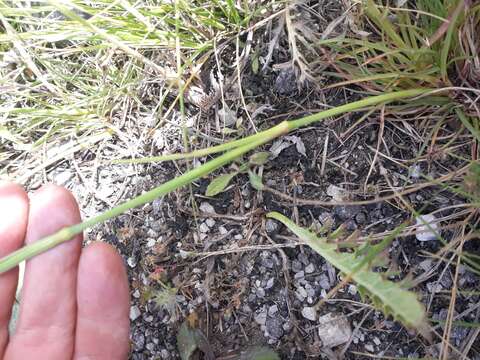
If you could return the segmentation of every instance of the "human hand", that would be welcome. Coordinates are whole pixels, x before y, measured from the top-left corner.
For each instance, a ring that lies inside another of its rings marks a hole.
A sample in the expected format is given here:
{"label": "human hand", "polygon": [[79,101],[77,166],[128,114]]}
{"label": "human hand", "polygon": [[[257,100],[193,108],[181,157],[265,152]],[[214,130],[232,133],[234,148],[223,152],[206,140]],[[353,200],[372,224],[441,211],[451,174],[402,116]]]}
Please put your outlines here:
{"label": "human hand", "polygon": [[[18,268],[0,275],[0,359],[6,360],[21,359],[46,359],[50,360],[85,359],[107,359],[118,360],[127,358],[129,346],[129,297],[128,282],[122,259],[110,245],[96,242],[82,250],[82,237],[78,236],[26,262],[19,317],[14,335],[9,339],[8,326],[17,285]],[[29,199],[25,191],[19,186],[10,183],[0,182],[0,258],[26,244],[31,243],[64,227],[80,222],[78,206],[71,193],[64,189],[53,185],[44,186]]]}

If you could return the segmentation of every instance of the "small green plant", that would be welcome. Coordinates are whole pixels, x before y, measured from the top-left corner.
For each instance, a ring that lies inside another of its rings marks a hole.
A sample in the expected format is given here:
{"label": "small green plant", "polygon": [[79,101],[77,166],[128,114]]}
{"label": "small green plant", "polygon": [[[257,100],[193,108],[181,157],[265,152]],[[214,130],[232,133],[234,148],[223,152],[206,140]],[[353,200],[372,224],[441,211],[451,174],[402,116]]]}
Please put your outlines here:
{"label": "small green plant", "polygon": [[415,293],[406,290],[399,284],[385,279],[382,274],[371,270],[372,266],[376,265],[376,257],[385,247],[393,237],[387,238],[384,244],[372,245],[366,244],[366,247],[358,249],[354,252],[340,252],[337,243],[329,241],[329,237],[318,237],[311,232],[297,225],[280,213],[272,212],[266,215],[281,222],[303,241],[345,275],[357,283],[361,295],[370,299],[373,305],[387,316],[391,316],[402,323],[407,327],[416,329],[424,335],[428,336],[425,311],[423,306],[418,300]]}

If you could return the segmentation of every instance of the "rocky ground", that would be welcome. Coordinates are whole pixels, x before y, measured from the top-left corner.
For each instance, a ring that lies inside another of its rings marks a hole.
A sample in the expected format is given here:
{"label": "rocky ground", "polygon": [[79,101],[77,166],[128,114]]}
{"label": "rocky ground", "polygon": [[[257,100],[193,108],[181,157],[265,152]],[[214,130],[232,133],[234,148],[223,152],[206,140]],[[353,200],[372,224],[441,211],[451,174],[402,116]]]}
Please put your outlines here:
{"label": "rocky ground", "polygon": [[[336,359],[438,357],[443,324],[431,322],[438,335],[430,342],[379,312],[361,298],[354,283],[341,288],[321,306],[315,306],[339,282],[340,276],[334,268],[277,222],[264,218],[267,211],[279,211],[305,227],[329,224],[334,229],[343,224],[348,232],[360,231],[360,240],[383,238],[404,221],[411,220],[411,225],[394,240],[388,251],[389,267],[397,280],[411,277],[415,291],[427,308],[429,318],[440,321],[446,319],[455,272],[452,253],[443,253],[444,245],[438,238],[420,242],[413,226],[415,222],[410,208],[397,198],[350,206],[337,206],[323,202],[372,199],[371,194],[389,195],[392,189],[413,189],[403,196],[414,209],[423,214],[432,214],[441,221],[443,239],[449,243],[459,236],[463,219],[477,220],[462,197],[442,186],[422,187],[424,176],[436,178],[464,166],[462,155],[469,156],[470,146],[460,144],[456,149],[457,157],[432,153],[430,158],[417,159],[417,154],[424,144],[424,122],[391,122],[381,125],[377,113],[358,123],[360,114],[348,115],[294,132],[291,137],[263,147],[277,157],[261,168],[264,184],[278,192],[253,190],[246,175],[238,175],[224,192],[214,197],[204,196],[210,177],[92,229],[86,238],[112,243],[124,257],[131,283],[132,359],[179,359],[176,336],[181,324],[187,320],[203,333],[207,342],[195,358],[231,359],[249,346],[266,345],[278,352],[283,359],[327,358]],[[105,165],[102,159],[158,155],[181,150],[181,130],[173,119],[162,128],[154,130],[149,117],[131,113],[119,125],[128,138],[107,140],[94,150],[81,150],[68,160],[29,180],[31,191],[45,181],[52,181],[70,188],[80,201],[84,217],[92,216],[158,185],[185,171],[186,167],[205,162],[207,158],[186,162],[133,165]],[[263,68],[270,49],[258,45],[267,42],[272,32],[257,33],[253,45],[259,51],[260,71],[249,62],[245,64],[241,83],[250,118],[245,111],[237,83],[225,85],[224,101],[220,100],[205,114],[198,116],[199,108],[187,102],[187,115],[193,119],[192,133],[197,133],[196,147],[201,148],[212,144],[222,136],[215,131],[216,119],[227,113],[248,130],[250,120],[259,128],[267,128],[284,119],[292,119],[359,98],[355,87],[323,90],[323,85],[333,81],[324,75],[322,83],[300,83],[296,71],[278,65],[288,60],[289,54],[285,33],[275,48],[270,62]],[[480,359],[479,327],[461,327],[461,322],[479,322],[479,276],[460,264],[455,317],[459,325],[453,327],[450,340],[457,352],[471,359]],[[154,106],[156,85],[150,81],[138,96]],[[479,242],[469,241],[464,249],[480,256]],[[303,200],[319,200],[318,205],[306,205]],[[229,168],[217,171],[216,176],[228,172]],[[380,155],[375,151],[381,143]],[[222,71],[233,73],[226,66]]]}

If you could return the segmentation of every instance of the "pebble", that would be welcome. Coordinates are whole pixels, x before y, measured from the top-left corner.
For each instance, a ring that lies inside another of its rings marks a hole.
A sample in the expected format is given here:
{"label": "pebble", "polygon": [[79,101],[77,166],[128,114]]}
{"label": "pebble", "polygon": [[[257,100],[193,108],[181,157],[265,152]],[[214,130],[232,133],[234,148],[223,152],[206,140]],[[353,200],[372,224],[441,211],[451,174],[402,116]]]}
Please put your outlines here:
{"label": "pebble", "polygon": [[314,297],[315,295],[315,289],[308,283],[304,285],[306,286],[305,287],[308,297]]}
{"label": "pebble", "polygon": [[271,316],[272,316],[278,312],[278,307],[275,303],[274,305],[270,306],[268,310],[268,315]]}
{"label": "pebble", "polygon": [[[417,240],[422,241],[428,241],[435,240],[438,238],[437,234],[439,234],[439,222],[435,223],[436,217],[432,214],[425,214],[427,215],[422,215],[416,218],[416,225],[418,226],[416,236]],[[428,228],[425,224],[425,223],[429,225]]]}
{"label": "pebble", "polygon": [[301,263],[299,261],[295,260],[293,260],[292,263],[292,271],[296,273],[300,272],[302,269],[303,268]]}
{"label": "pebble", "polygon": [[355,216],[355,219],[356,223],[360,225],[365,223],[367,221],[367,217],[365,213],[361,212]]}
{"label": "pebble", "polygon": [[348,220],[345,222],[345,226],[347,230],[348,231],[353,231],[357,229],[357,225],[355,221],[351,219],[352,220]]}
{"label": "pebble", "polygon": [[152,238],[151,238],[149,239],[148,239],[147,243],[147,247],[151,247],[150,248],[154,246],[155,246],[156,242],[156,240]]}
{"label": "pebble", "polygon": [[318,330],[320,338],[324,347],[331,348],[348,342],[352,334],[351,328],[347,318],[343,315],[338,315],[331,313],[322,316],[318,319],[319,325]]}
{"label": "pebble", "polygon": [[275,281],[273,277],[269,279],[266,284],[265,288],[266,290],[271,289],[274,285],[274,281]]}
{"label": "pebble", "polygon": [[133,297],[138,299],[139,297],[140,299],[140,295],[141,295],[139,290],[137,289],[133,292],[132,296],[133,294]]}
{"label": "pebble", "polygon": [[155,346],[155,344],[151,343],[147,343],[146,348],[148,350],[151,352],[154,350]]}
{"label": "pebble", "polygon": [[322,289],[329,290],[331,286],[330,287],[330,282],[328,276],[324,274],[321,274],[319,277],[319,285]]}
{"label": "pebble", "polygon": [[283,335],[284,333],[282,325],[283,325],[281,318],[277,316],[278,317],[268,317],[266,321],[266,331],[271,338],[279,340]]}
{"label": "pebble", "polygon": [[256,314],[254,317],[255,322],[260,325],[265,325],[267,317],[267,312],[263,311],[265,310],[263,308],[262,311]]}
{"label": "pebble", "polygon": [[160,352],[160,355],[163,360],[171,359],[170,358],[170,352],[168,350],[164,349],[163,348]]}
{"label": "pebble", "polygon": [[357,293],[357,287],[355,285],[351,284],[350,284],[348,288],[348,291],[350,294],[355,296]]}
{"label": "pebble", "polygon": [[291,95],[296,91],[297,87],[296,75],[294,69],[290,67],[284,68],[286,69],[281,69],[276,78],[274,85],[274,89],[278,94],[283,95]]}
{"label": "pebble", "polygon": [[72,172],[69,170],[65,170],[67,171],[62,171],[55,175],[54,178],[54,182],[58,185],[65,186],[67,183],[73,176]]}
{"label": "pebble", "polygon": [[135,258],[134,257],[130,257],[127,259],[127,263],[130,268],[134,268],[137,264],[137,262]]}
{"label": "pebble", "polygon": [[141,312],[138,306],[134,305],[135,306],[131,306],[130,310],[130,314],[129,316],[131,321],[135,321],[141,314]]}
{"label": "pebble", "polygon": [[277,232],[279,227],[278,222],[272,219],[267,219],[265,224],[265,228],[266,232],[270,234],[273,233]]}
{"label": "pebble", "polygon": [[326,190],[326,194],[331,197],[333,201],[337,202],[341,202],[347,199],[348,196],[346,191],[342,188],[332,184],[328,186]]}
{"label": "pebble", "polygon": [[203,222],[203,223],[200,224],[199,229],[201,233],[207,233],[209,230],[209,228],[207,224]]}
{"label": "pebble", "polygon": [[294,275],[294,279],[299,280],[297,279],[301,279],[305,277],[305,274],[303,270],[298,272]]}
{"label": "pebble", "polygon": [[258,288],[256,291],[257,298],[258,297],[262,298],[265,297],[265,293],[266,294],[264,289],[262,288]]}
{"label": "pebble", "polygon": [[222,225],[223,226],[219,226],[218,229],[219,233],[222,235],[226,235],[228,232],[228,230]]}
{"label": "pebble", "polygon": [[334,220],[332,214],[328,212],[322,212],[318,217],[319,222],[324,226],[330,227],[333,226],[334,222]]}
{"label": "pebble", "polygon": [[215,225],[215,220],[211,218],[207,218],[205,222],[208,227],[211,228]]}
{"label": "pebble", "polygon": [[373,341],[378,347],[381,343],[381,342],[379,338],[378,337],[374,337],[373,340]]}
{"label": "pebble", "polygon": [[432,260],[430,259],[426,259],[419,263],[419,267],[424,271],[429,271],[432,267]]}
{"label": "pebble", "polygon": [[143,350],[143,349],[145,345],[145,336],[139,331],[134,334],[133,339],[134,349],[138,351],[139,350]]}
{"label": "pebble", "polygon": [[304,307],[302,310],[302,316],[307,319],[313,321],[315,321],[317,317],[316,309],[313,307]]}
{"label": "pebble", "polygon": [[304,253],[300,253],[297,257],[300,262],[303,263],[304,266],[307,266],[310,262],[308,256]]}
{"label": "pebble", "polygon": [[353,218],[359,213],[361,209],[359,206],[353,205],[351,206],[338,206],[334,207],[334,213],[342,220],[348,220]]}
{"label": "pebble", "polygon": [[209,213],[214,214],[216,213],[214,208],[210,203],[206,202],[202,202],[199,207],[200,211],[204,212],[205,213]]}
{"label": "pebble", "polygon": [[292,328],[292,323],[288,321],[284,323],[282,327],[285,332],[289,332]]}
{"label": "pebble", "polygon": [[367,351],[372,353],[376,350],[374,350],[374,346],[370,344],[365,344],[365,350],[367,350]]}
{"label": "pebble", "polygon": [[308,295],[306,291],[303,287],[299,286],[297,289],[295,293],[298,299],[303,302]]}
{"label": "pebble", "polygon": [[315,271],[315,267],[311,262],[305,269],[305,273],[310,274],[314,272]]}

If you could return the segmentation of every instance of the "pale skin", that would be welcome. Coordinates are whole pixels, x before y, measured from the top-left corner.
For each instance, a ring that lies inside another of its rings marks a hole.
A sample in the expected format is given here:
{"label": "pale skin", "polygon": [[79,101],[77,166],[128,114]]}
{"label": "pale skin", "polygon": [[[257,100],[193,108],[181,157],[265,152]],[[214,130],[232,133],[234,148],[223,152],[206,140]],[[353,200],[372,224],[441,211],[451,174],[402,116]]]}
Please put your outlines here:
{"label": "pale skin", "polygon": [[[18,280],[18,268],[0,275],[0,360],[32,359],[66,360],[73,359],[107,359],[120,360],[127,359],[129,348],[129,292],[126,272],[121,258],[112,246],[104,243],[93,243],[82,250],[82,236],[77,237],[28,261],[26,267],[18,321],[15,333],[9,338],[8,325]],[[64,189],[53,185],[44,186],[29,197],[22,187],[11,183],[0,182],[0,257],[69,225],[80,222],[80,215],[77,203],[71,193]]]}

